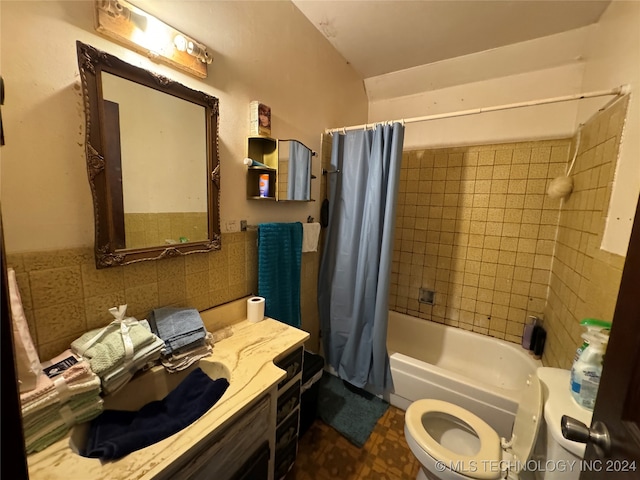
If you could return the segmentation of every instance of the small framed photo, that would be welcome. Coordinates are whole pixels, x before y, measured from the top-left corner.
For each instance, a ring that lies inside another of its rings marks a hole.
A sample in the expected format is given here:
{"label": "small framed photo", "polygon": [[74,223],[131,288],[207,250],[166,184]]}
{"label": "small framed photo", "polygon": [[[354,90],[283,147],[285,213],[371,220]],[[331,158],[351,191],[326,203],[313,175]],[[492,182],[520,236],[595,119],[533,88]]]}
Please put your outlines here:
{"label": "small framed photo", "polygon": [[268,106],[258,101],[254,101],[250,103],[250,135],[260,135],[271,136],[271,108]]}

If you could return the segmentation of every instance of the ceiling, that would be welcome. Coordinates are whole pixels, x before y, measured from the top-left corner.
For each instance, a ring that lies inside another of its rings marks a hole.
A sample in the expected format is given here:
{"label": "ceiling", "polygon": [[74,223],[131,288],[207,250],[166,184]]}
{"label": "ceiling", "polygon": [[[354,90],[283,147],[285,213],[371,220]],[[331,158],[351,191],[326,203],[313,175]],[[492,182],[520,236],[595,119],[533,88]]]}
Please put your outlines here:
{"label": "ceiling", "polygon": [[338,0],[292,0],[301,11],[365,79],[393,72],[567,31],[597,22],[611,0],[519,0],[515,1],[473,0]]}

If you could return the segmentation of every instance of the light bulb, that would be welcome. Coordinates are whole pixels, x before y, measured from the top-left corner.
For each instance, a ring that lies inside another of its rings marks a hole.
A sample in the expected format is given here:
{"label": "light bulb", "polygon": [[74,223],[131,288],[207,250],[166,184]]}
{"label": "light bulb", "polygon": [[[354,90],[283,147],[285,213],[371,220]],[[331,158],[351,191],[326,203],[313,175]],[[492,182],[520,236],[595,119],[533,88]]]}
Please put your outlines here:
{"label": "light bulb", "polygon": [[173,42],[177,50],[184,52],[187,50],[187,41],[183,35],[178,34],[174,37],[174,41]]}
{"label": "light bulb", "polygon": [[197,58],[204,63],[210,64],[213,60],[206,50],[206,47],[203,47],[193,41],[188,41],[187,46],[187,53]]}

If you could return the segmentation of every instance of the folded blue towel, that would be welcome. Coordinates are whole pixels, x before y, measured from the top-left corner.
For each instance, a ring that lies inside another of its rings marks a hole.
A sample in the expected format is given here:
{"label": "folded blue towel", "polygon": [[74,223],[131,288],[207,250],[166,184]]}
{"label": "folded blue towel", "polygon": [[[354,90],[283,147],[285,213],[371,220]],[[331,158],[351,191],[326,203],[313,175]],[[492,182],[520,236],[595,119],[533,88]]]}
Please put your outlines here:
{"label": "folded blue towel", "polygon": [[208,344],[205,338],[201,338],[182,347],[172,350],[171,354],[176,355],[182,354],[191,351],[199,349],[204,347]]}
{"label": "folded blue towel", "polygon": [[258,230],[258,294],[265,298],[265,315],[295,327],[300,327],[301,323],[300,298],[300,280],[303,228],[300,222],[293,223],[270,223],[260,224]]}
{"label": "folded blue towel", "polygon": [[199,368],[193,371],[171,392],[163,400],[150,402],[137,411],[106,410],[92,421],[89,430],[87,445],[80,455],[91,458],[99,458],[103,461],[116,460],[132,452],[153,444],[170,436],[194,422],[210,409],[222,396],[230,384],[223,378],[212,380]]}
{"label": "folded blue towel", "polygon": [[153,332],[165,342],[165,349],[163,353],[168,355],[179,349],[204,338],[206,335],[206,330],[198,310],[191,308],[183,308],[161,307],[163,308],[154,309],[150,316],[149,321]]}

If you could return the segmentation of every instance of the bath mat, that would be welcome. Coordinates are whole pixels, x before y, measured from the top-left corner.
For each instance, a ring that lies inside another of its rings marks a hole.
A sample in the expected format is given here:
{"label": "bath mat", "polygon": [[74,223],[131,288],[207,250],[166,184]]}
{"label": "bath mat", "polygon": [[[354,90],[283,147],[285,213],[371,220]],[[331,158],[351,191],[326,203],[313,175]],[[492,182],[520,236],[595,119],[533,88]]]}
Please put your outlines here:
{"label": "bath mat", "polygon": [[319,384],[318,401],[318,415],[322,421],[333,427],[352,443],[361,448],[366,442],[380,417],[385,413],[388,408],[387,402],[370,393],[345,383],[334,375],[324,372]]}

